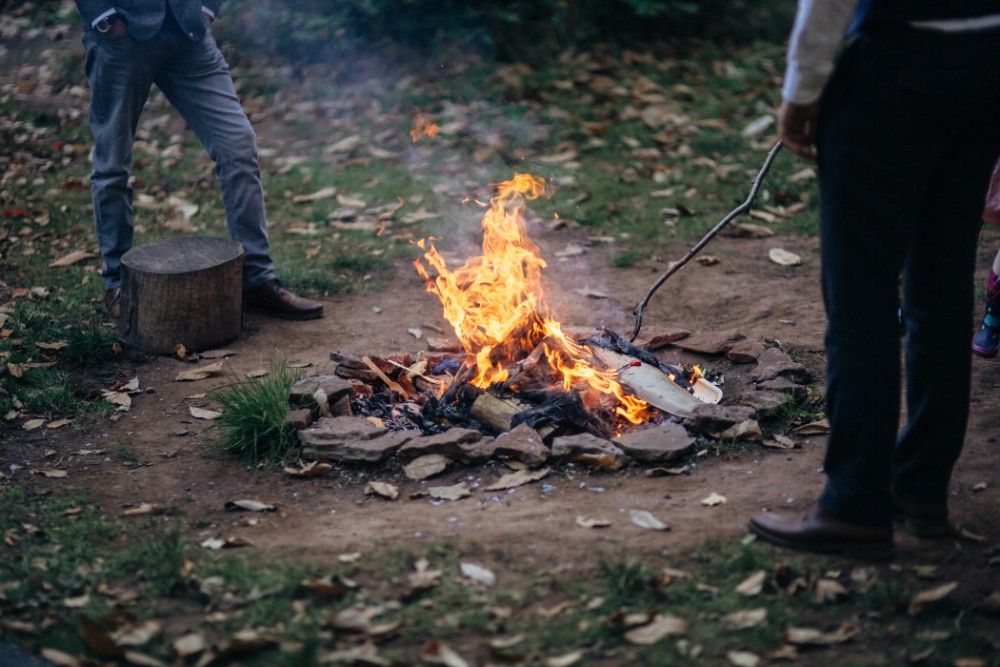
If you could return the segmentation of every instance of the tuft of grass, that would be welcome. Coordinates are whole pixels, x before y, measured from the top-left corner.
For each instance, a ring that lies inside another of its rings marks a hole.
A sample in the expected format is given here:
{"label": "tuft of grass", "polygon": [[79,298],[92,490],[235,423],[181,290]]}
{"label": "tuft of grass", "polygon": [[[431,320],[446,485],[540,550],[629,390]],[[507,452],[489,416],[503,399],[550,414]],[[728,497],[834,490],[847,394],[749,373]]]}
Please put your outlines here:
{"label": "tuft of grass", "polygon": [[255,464],[261,462],[272,464],[289,458],[298,447],[298,440],[294,429],[284,422],[289,409],[289,392],[293,384],[303,376],[289,367],[284,361],[272,361],[269,374],[261,378],[241,380],[234,377],[234,382],[226,389],[215,392],[212,396],[222,405],[222,414],[210,427],[219,432],[220,437],[215,446],[220,450],[236,455],[248,463]]}
{"label": "tuft of grass", "polygon": [[120,354],[116,345],[118,338],[116,328],[92,324],[68,329],[64,332],[63,338],[69,345],[60,353],[60,361],[72,367],[80,367],[107,363]]}

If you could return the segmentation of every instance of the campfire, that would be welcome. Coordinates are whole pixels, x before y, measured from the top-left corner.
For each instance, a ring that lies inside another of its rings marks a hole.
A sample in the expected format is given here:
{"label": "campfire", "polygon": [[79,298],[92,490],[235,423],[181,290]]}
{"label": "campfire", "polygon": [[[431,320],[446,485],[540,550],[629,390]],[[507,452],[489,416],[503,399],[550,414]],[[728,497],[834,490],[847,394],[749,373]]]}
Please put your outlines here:
{"label": "campfire", "polygon": [[638,425],[689,414],[700,401],[718,403],[722,391],[705,379],[697,366],[690,369],[665,364],[612,331],[600,330],[582,338],[568,335],[562,324],[551,316],[544,301],[541,277],[546,263],[525,229],[526,203],[545,191],[545,181],[529,174],[519,174],[498,185],[482,220],[482,255],[468,258],[462,266],[451,270],[433,242],[425,239],[416,243],[425,253],[414,264],[429,290],[440,299],[445,319],[451,324],[457,339],[449,345],[438,343],[432,353],[375,360],[367,356],[359,364],[343,358],[338,374],[368,379],[372,373],[388,395],[368,402],[368,411],[402,401],[419,406],[423,428],[429,422],[470,425],[499,433],[523,422],[543,432],[587,432],[610,438]]}

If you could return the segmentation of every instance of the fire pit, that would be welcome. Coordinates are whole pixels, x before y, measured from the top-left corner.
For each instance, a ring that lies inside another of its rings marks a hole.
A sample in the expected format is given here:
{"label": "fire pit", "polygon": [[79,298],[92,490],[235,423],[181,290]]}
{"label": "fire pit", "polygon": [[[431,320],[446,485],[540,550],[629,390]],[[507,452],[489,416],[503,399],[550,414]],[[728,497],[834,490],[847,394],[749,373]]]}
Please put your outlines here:
{"label": "fire pit", "polygon": [[[544,192],[544,180],[522,173],[498,186],[483,218],[483,253],[451,270],[432,242],[423,239],[416,244],[425,252],[414,264],[430,291],[438,297],[457,337],[451,340],[429,339],[427,352],[358,357],[334,352],[335,376],[307,378],[293,389],[291,402],[300,408],[289,417],[299,428],[306,458],[354,462],[378,462],[395,455],[407,460],[431,455],[466,462],[479,462],[496,456],[538,466],[553,456],[617,469],[628,458],[661,464],[690,451],[695,438],[687,430],[716,437],[759,437],[758,406],[722,406],[721,376],[705,376],[698,365],[668,364],[613,331],[566,328],[547,313],[541,286],[541,271],[547,266],[525,229],[525,203]],[[788,399],[809,373],[786,357],[776,361],[774,378],[758,373],[761,383],[778,378],[786,383],[769,393]]]}

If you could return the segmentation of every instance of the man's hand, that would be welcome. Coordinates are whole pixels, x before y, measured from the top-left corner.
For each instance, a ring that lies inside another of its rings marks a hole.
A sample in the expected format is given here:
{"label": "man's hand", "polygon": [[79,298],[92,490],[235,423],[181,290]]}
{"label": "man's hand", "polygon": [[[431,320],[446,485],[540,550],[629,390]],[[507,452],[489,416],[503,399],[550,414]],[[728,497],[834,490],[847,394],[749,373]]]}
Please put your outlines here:
{"label": "man's hand", "polygon": [[815,150],[816,123],[819,113],[819,102],[802,105],[786,101],[783,101],[778,113],[779,137],[784,144],[794,153],[799,156],[812,161],[816,161]]}

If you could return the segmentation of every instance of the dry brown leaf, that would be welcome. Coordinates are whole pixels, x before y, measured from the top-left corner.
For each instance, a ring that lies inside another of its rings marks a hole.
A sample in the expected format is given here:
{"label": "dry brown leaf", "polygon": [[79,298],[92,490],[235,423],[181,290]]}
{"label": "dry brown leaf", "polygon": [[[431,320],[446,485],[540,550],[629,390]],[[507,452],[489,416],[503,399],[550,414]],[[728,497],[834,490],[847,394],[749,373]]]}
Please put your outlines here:
{"label": "dry brown leaf", "polygon": [[138,506],[126,509],[122,512],[122,516],[137,516],[150,514],[155,511],[156,507],[152,504],[148,503],[143,503]]}
{"label": "dry brown leaf", "polygon": [[491,485],[482,489],[485,491],[496,491],[509,489],[540,480],[547,476],[551,469],[549,468],[543,468],[536,471],[523,470],[504,475]]}
{"label": "dry brown leaf", "polygon": [[28,431],[37,429],[44,425],[45,421],[44,419],[35,419],[24,422],[22,425],[22,429]]}
{"label": "dry brown leaf", "polygon": [[251,499],[240,499],[225,502],[224,509],[227,511],[273,512],[278,508],[274,505]]}
{"label": "dry brown leaf", "polygon": [[665,524],[655,517],[650,512],[643,510],[629,510],[631,522],[640,527],[653,530],[665,531],[670,530],[669,525]]}
{"label": "dry brown leaf", "polygon": [[436,664],[445,665],[445,667],[469,667],[469,663],[452,649],[442,642],[438,640],[432,640],[423,646],[421,653],[421,659],[432,664]]}
{"label": "dry brown leaf", "polygon": [[96,257],[95,253],[84,251],[73,251],[53,261],[48,265],[50,268],[70,266],[84,260]]}
{"label": "dry brown leaf", "polygon": [[779,449],[792,449],[797,447],[800,445],[794,440],[786,436],[779,434],[775,434],[769,439],[763,440],[761,444],[767,447]]}
{"label": "dry brown leaf", "polygon": [[789,627],[786,631],[785,639],[788,643],[801,646],[806,645],[833,645],[846,642],[858,633],[858,628],[854,623],[849,622],[842,625],[832,632],[825,632],[815,628]]}
{"label": "dry brown leaf", "polygon": [[711,507],[726,503],[727,501],[725,497],[713,491],[710,495],[700,501],[702,505]]}
{"label": "dry brown leaf", "polygon": [[734,588],[735,592],[741,595],[748,596],[755,596],[761,593],[767,577],[767,574],[763,569],[755,572]]}
{"label": "dry brown leaf", "polygon": [[83,595],[64,599],[63,602],[63,606],[72,609],[78,609],[86,607],[90,602],[90,597],[88,593]]}
{"label": "dry brown leaf", "polygon": [[301,195],[297,195],[292,197],[293,203],[307,203],[329,198],[335,196],[337,192],[337,188],[333,186],[328,186],[312,193]]}
{"label": "dry brown leaf", "polygon": [[723,618],[723,622],[729,629],[736,630],[757,627],[766,623],[767,617],[767,612],[766,608],[755,608],[757,609],[743,610],[730,613]]}
{"label": "dry brown leaf", "polygon": [[488,586],[493,586],[496,582],[496,577],[492,571],[476,564],[468,562],[461,562],[460,569],[463,575],[476,582]]}
{"label": "dry brown leaf", "polygon": [[580,650],[576,650],[559,656],[550,657],[545,660],[545,667],[570,667],[580,661],[585,656],[584,651]]}
{"label": "dry brown leaf", "polygon": [[269,634],[251,629],[245,629],[236,632],[222,648],[225,653],[232,655],[243,657],[249,656],[274,647],[278,645],[277,639]]}
{"label": "dry brown leaf", "polygon": [[390,483],[375,481],[370,481],[365,488],[365,495],[377,495],[392,500],[396,500],[399,495],[399,491],[398,487]]}
{"label": "dry brown leaf", "polygon": [[581,515],[576,517],[576,525],[586,528],[602,528],[611,526],[611,522],[606,520]]}
{"label": "dry brown leaf", "polygon": [[70,424],[73,423],[73,419],[60,419],[46,424],[46,428],[51,429],[57,429]]}
{"label": "dry brown leaf", "polygon": [[418,481],[429,478],[442,472],[446,469],[451,462],[451,460],[444,456],[439,454],[428,454],[415,459],[403,467],[404,474],[410,479]]}
{"label": "dry brown leaf", "polygon": [[737,667],[756,667],[761,663],[761,658],[757,654],[747,651],[729,651],[727,654],[727,659],[732,666]]}
{"label": "dry brown leaf", "polygon": [[66,478],[68,475],[68,471],[60,469],[47,469],[45,470],[39,470],[35,471],[35,474],[39,474],[44,476],[47,478],[53,478],[57,479]]}
{"label": "dry brown leaf", "polygon": [[406,598],[418,592],[427,590],[437,585],[442,575],[441,570],[431,569],[429,563],[426,559],[422,558],[415,563],[415,570],[407,576],[406,582],[407,586]]}
{"label": "dry brown leaf", "polygon": [[467,497],[471,495],[471,491],[467,482],[461,482],[454,485],[442,487],[429,487],[428,492],[431,497],[435,499],[446,500],[456,500]]}
{"label": "dry brown leaf", "polygon": [[830,430],[830,425],[829,420],[824,418],[820,420],[806,424],[795,429],[794,430],[795,433],[805,436],[828,434]]}
{"label": "dry brown leaf", "polygon": [[59,351],[68,347],[69,343],[67,341],[45,342],[40,341],[35,343],[36,347],[39,349],[47,351]]}
{"label": "dry brown leaf", "polygon": [[771,248],[768,254],[769,258],[772,262],[782,266],[794,266],[801,265],[802,261],[802,257],[792,252],[779,248]]}
{"label": "dry brown leaf", "polygon": [[296,467],[287,466],[282,469],[287,474],[295,477],[306,478],[320,476],[326,474],[332,469],[332,465],[325,461],[313,461],[304,464],[300,461]]}
{"label": "dry brown leaf", "polygon": [[115,644],[120,647],[129,646],[142,646],[148,643],[160,634],[163,628],[163,624],[159,621],[155,620],[148,620],[144,622],[125,626],[112,633],[111,637]]}
{"label": "dry brown leaf", "polygon": [[179,659],[186,660],[204,651],[207,647],[207,643],[203,635],[197,632],[191,631],[177,638],[173,642],[173,647]]}
{"label": "dry brown leaf", "polygon": [[222,414],[221,412],[190,406],[189,411],[192,417],[199,419],[210,420],[218,419]]}
{"label": "dry brown leaf", "polygon": [[834,602],[848,596],[848,590],[836,580],[827,578],[823,578],[816,581],[815,588],[815,599],[817,603],[821,603]]}
{"label": "dry brown leaf", "polygon": [[215,363],[197,367],[181,372],[176,376],[175,381],[181,382],[188,381],[195,381],[205,379],[222,372],[224,363],[220,361]]}
{"label": "dry brown leaf", "polygon": [[40,650],[41,656],[57,667],[80,667],[82,663],[75,657],[57,649],[45,647]]}
{"label": "dry brown leaf", "polygon": [[681,618],[668,614],[656,614],[649,624],[631,630],[625,634],[625,638],[632,643],[642,645],[649,645],[654,644],[669,636],[686,634],[688,630],[688,623]]}
{"label": "dry brown leaf", "polygon": [[912,617],[932,607],[949,595],[958,587],[958,582],[950,582],[922,592],[912,598],[908,607],[908,612]]}

